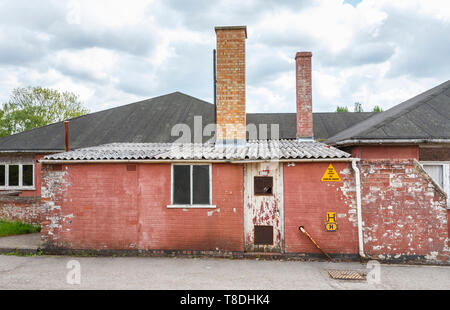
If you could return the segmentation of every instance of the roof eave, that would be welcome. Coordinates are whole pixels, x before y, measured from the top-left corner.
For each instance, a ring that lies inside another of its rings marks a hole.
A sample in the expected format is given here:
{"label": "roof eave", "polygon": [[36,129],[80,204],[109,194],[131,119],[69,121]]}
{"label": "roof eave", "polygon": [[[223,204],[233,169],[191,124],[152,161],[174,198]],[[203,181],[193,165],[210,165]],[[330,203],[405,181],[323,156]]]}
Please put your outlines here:
{"label": "roof eave", "polygon": [[360,144],[367,145],[393,144],[402,145],[406,145],[427,144],[431,143],[436,144],[450,144],[450,139],[350,139],[341,141],[334,142],[330,142],[331,145],[340,147],[345,146],[362,145]]}

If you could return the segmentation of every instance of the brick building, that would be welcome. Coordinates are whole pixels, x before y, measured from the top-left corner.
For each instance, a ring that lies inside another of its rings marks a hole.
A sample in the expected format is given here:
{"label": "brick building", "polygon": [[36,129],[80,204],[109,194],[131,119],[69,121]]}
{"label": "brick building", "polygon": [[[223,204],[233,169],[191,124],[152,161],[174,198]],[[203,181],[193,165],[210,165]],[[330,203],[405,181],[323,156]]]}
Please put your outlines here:
{"label": "brick building", "polygon": [[[42,202],[36,205],[2,204],[0,217],[22,217],[21,209],[39,215],[45,249],[56,251],[79,249],[145,251],[205,251],[217,253],[280,253],[287,256],[316,255],[320,253],[306,236],[298,231],[302,225],[324,250],[337,257],[364,257],[392,261],[412,260],[448,264],[450,252],[447,203],[450,135],[450,81],[382,113],[312,113],[311,52],[301,52],[296,55],[297,114],[246,114],[245,109],[245,27],[217,27],[217,87],[217,103],[213,105],[180,93],[175,93],[70,120],[69,151],[64,153],[64,125],[59,123],[0,139],[0,177],[3,166],[4,181],[0,178],[0,190],[21,190],[16,200],[34,197]],[[11,197],[1,199],[12,201]]]}

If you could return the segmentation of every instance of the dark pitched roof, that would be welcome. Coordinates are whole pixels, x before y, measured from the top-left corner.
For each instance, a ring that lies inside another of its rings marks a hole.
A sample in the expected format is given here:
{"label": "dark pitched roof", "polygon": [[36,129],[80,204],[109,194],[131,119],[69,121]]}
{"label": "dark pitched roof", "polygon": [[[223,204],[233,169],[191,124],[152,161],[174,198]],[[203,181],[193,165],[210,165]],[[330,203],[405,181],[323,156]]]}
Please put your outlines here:
{"label": "dark pitched roof", "polygon": [[331,137],[327,142],[343,144],[348,143],[352,140],[381,140],[406,139],[431,140],[450,139],[450,80],[449,80],[394,107],[384,112],[372,116],[366,120],[356,124],[346,129]]}
{"label": "dark pitched roof", "polygon": [[[175,124],[187,124],[190,128],[194,128],[194,116],[202,116],[202,128],[214,122],[214,105],[179,92],[170,94],[82,116],[70,120],[70,149],[82,148],[111,143],[145,143],[174,142],[179,136],[171,136],[171,130]],[[60,151],[64,149],[64,124],[60,122],[13,135],[0,138],[0,151]],[[373,113],[314,113],[314,134],[316,139],[321,140],[325,139],[348,127],[369,117]],[[247,124],[255,124],[258,129],[260,124],[268,124],[268,138],[271,137],[270,124],[279,124],[279,139],[294,139],[296,135],[296,113],[248,113],[247,118]],[[206,142],[209,138],[205,136],[202,142]],[[192,138],[194,133],[190,132]]]}

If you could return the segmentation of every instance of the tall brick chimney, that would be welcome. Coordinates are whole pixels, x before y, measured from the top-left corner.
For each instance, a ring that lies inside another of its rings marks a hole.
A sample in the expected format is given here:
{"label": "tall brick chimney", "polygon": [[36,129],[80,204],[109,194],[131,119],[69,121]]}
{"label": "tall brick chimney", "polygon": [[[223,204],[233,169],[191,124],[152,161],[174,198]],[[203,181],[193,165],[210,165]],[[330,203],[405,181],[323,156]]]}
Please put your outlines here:
{"label": "tall brick chimney", "polygon": [[312,103],[312,90],[311,67],[312,52],[298,52],[295,57],[296,63],[296,92],[297,114],[297,139],[313,139],[313,126]]}
{"label": "tall brick chimney", "polygon": [[247,36],[246,26],[227,26],[225,27],[215,27],[217,41],[216,72],[216,139],[217,143],[242,142],[246,142],[246,117],[245,98],[246,94],[245,89],[245,40]]}

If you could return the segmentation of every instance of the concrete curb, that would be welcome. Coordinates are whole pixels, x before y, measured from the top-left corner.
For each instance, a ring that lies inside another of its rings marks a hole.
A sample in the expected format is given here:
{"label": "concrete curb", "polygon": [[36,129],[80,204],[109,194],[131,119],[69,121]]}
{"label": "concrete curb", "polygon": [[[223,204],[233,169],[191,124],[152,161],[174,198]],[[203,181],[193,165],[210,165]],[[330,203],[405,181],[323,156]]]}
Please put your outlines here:
{"label": "concrete curb", "polygon": [[[207,258],[238,259],[263,260],[280,260],[305,262],[318,261],[329,261],[325,256],[319,253],[269,253],[247,252],[231,251],[227,252],[215,251],[181,250],[98,250],[80,249],[58,248],[0,248],[0,255],[17,255],[21,256],[30,255],[50,255],[67,256],[90,257],[152,257]],[[414,265],[441,266],[450,266],[450,261],[431,261],[424,256],[412,255],[404,255],[395,258],[391,257],[383,259],[375,258],[362,258],[357,254],[328,254],[337,262],[357,262],[366,263],[370,260],[374,260],[380,263],[385,264]]]}
{"label": "concrete curb", "polygon": [[41,249],[37,248],[32,249],[30,248],[0,248],[0,255],[17,255],[21,256],[32,255],[41,255],[42,253]]}

